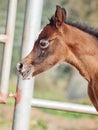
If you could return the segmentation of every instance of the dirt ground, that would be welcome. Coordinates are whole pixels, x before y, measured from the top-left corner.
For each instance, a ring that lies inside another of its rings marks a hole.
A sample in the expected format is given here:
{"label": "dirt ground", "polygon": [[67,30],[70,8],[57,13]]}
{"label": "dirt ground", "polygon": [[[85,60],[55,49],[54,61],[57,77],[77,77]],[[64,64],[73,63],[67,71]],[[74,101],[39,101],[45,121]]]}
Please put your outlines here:
{"label": "dirt ground", "polygon": [[[84,118],[72,119],[61,117],[62,116],[51,115],[47,113],[45,113],[39,110],[40,109],[33,108],[32,112],[31,113],[30,130],[98,130],[98,119],[92,118],[93,119],[89,118]],[[13,112],[14,108],[12,106],[8,106],[0,105],[0,130],[11,130],[12,124]]]}

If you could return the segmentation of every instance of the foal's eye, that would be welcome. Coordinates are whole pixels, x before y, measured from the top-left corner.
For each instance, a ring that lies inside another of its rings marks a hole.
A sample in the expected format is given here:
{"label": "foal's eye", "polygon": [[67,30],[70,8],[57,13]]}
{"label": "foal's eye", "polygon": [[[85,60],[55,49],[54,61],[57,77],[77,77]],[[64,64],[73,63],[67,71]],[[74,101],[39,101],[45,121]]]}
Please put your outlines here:
{"label": "foal's eye", "polygon": [[47,41],[42,40],[41,42],[40,40],[39,46],[43,49],[47,48],[49,46],[49,42]]}

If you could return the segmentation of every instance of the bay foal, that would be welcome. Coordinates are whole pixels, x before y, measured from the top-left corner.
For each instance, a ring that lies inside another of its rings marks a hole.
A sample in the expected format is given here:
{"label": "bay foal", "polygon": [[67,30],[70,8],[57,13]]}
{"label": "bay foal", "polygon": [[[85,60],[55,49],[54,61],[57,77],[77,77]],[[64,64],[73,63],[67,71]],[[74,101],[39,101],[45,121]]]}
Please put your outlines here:
{"label": "bay foal", "polygon": [[52,67],[56,64],[62,62],[67,62],[69,63],[79,70],[80,74],[88,81],[88,94],[91,100],[97,111],[98,111],[98,31],[95,31],[85,27],[87,26],[82,26],[78,24],[72,23],[67,21],[66,16],[66,11],[65,9],[58,6],[57,5],[54,17],[51,18],[49,24],[46,25],[42,30],[39,35],[37,40],[35,42],[34,47],[30,53],[23,59],[18,63],[17,68],[20,73],[23,77],[23,79],[28,79],[31,77],[29,76],[34,76],[38,74],[47,70]]}

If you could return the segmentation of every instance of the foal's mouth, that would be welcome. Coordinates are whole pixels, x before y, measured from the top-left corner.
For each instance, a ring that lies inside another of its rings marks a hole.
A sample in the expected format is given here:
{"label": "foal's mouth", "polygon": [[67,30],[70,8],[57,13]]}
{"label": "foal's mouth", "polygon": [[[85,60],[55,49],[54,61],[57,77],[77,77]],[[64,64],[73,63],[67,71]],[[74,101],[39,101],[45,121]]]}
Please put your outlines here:
{"label": "foal's mouth", "polygon": [[23,79],[23,80],[27,80],[31,78],[32,76],[32,72],[33,74],[31,66],[30,68],[28,68],[24,71],[19,73],[22,75]]}

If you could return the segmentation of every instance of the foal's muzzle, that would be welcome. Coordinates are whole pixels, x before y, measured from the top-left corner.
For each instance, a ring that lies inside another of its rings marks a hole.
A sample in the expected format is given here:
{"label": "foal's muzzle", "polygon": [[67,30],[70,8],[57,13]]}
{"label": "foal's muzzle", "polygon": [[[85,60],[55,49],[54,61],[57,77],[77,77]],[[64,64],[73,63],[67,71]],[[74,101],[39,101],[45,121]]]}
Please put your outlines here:
{"label": "foal's muzzle", "polygon": [[20,74],[22,75],[23,79],[30,79],[32,77],[33,71],[34,71],[33,66],[28,66],[22,63],[18,63],[17,65],[17,69]]}

